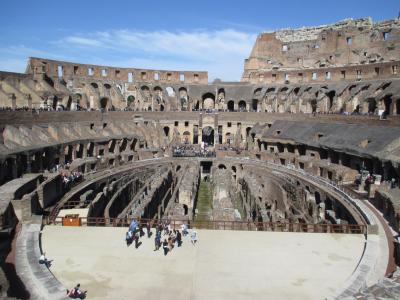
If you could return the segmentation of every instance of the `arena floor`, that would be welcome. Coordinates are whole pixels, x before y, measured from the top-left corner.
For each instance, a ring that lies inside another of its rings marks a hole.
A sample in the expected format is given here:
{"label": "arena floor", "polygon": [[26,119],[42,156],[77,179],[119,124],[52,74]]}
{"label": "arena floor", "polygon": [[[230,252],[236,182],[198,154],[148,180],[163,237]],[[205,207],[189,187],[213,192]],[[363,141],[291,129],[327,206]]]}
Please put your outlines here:
{"label": "arena floor", "polygon": [[126,228],[75,227],[45,226],[42,233],[42,247],[48,258],[54,260],[50,270],[67,287],[71,287],[79,282],[83,288],[88,290],[88,299],[275,299],[324,299],[333,294],[335,290],[343,286],[356,267],[363,250],[364,240],[362,235],[323,234],[313,233],[287,233],[228,231],[198,230],[199,243],[194,247],[186,236],[182,247],[176,248],[164,258],[162,251],[154,252],[154,240],[143,237],[141,246],[137,250],[133,246],[127,247],[124,239]]}

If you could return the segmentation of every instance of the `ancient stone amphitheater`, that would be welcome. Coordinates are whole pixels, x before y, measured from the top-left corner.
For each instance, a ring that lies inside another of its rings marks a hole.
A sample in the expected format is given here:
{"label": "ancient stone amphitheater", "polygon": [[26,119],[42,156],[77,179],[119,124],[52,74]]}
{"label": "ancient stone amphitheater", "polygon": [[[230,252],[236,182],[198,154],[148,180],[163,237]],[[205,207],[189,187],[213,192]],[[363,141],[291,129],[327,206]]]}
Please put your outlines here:
{"label": "ancient stone amphitheater", "polygon": [[[396,259],[400,253],[397,238],[400,228],[400,19],[375,23],[366,18],[355,20],[349,19],[330,25],[260,33],[245,64],[241,82],[209,81],[207,72],[156,70],[91,65],[29,57],[25,74],[0,72],[0,137],[1,296],[25,299],[64,299],[68,288],[79,282],[89,290],[88,299],[146,298],[151,299],[336,299],[400,299],[400,279],[396,271]],[[199,243],[194,248],[187,239],[180,249],[175,249],[166,257],[153,251],[153,240],[142,237],[143,245],[137,249],[125,246],[124,235],[132,218],[156,226],[162,219],[177,228],[184,222],[199,232]],[[49,269],[37,262],[42,251],[53,261]]]}

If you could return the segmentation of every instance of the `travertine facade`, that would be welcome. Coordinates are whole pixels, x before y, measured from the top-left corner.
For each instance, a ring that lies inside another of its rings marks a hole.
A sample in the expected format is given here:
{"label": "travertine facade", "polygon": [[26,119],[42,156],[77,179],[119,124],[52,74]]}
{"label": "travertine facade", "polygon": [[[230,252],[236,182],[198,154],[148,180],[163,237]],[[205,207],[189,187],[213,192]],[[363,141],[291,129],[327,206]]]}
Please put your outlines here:
{"label": "travertine facade", "polygon": [[290,83],[327,82],[345,80],[357,80],[387,78],[398,78],[400,74],[399,64],[400,58],[399,50],[400,44],[400,23],[398,19],[373,23],[370,18],[354,20],[350,19],[333,24],[314,27],[308,27],[296,29],[285,29],[274,32],[266,32],[259,35],[248,59],[246,59],[242,81],[256,83]]}

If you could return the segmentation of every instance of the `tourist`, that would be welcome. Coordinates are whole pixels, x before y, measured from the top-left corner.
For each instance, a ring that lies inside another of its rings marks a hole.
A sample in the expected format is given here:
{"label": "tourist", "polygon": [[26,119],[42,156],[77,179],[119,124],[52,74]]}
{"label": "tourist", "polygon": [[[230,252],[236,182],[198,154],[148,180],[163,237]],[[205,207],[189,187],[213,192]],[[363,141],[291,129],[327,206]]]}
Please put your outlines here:
{"label": "tourist", "polygon": [[125,237],[127,245],[128,246],[132,243],[133,233],[132,231],[128,230],[126,234],[126,239]]}
{"label": "tourist", "polygon": [[186,224],[184,222],[181,226],[182,235],[185,236],[188,234],[187,228],[188,229]]}
{"label": "tourist", "polygon": [[177,245],[179,248],[182,244],[182,236],[180,232],[178,231],[180,230],[176,230],[176,239]]}
{"label": "tourist", "polygon": [[194,247],[197,242],[197,233],[194,229],[191,234],[191,242],[193,245]]}
{"label": "tourist", "polygon": [[47,258],[45,256],[45,252],[43,252],[39,259],[39,264],[43,264],[47,267],[50,267],[51,265],[51,260],[47,260]]}
{"label": "tourist", "polygon": [[163,245],[164,255],[165,257],[167,254],[169,249],[168,248],[168,243],[166,239],[164,239],[164,241],[162,245]]}
{"label": "tourist", "polygon": [[137,232],[134,234],[135,246],[136,250],[141,244],[140,240],[139,242],[140,237],[139,232]]}
{"label": "tourist", "polygon": [[142,224],[139,224],[139,231],[140,237],[141,237],[145,235]]}
{"label": "tourist", "polygon": [[155,250],[153,251],[158,251],[161,245],[161,232],[159,231],[157,231],[155,237]]}
{"label": "tourist", "polygon": [[152,233],[151,232],[151,226],[149,220],[146,224],[147,235],[149,239],[150,238]]}
{"label": "tourist", "polygon": [[130,224],[129,229],[129,231],[135,232],[137,227],[137,223],[135,219],[133,219]]}
{"label": "tourist", "polygon": [[172,251],[173,247],[173,240],[171,236],[168,238],[168,247],[169,251]]}
{"label": "tourist", "polygon": [[77,298],[81,299],[85,299],[87,294],[87,291],[81,291],[80,288],[80,284],[78,283],[76,287],[75,287],[69,291],[67,289],[67,293],[68,297],[76,299]]}

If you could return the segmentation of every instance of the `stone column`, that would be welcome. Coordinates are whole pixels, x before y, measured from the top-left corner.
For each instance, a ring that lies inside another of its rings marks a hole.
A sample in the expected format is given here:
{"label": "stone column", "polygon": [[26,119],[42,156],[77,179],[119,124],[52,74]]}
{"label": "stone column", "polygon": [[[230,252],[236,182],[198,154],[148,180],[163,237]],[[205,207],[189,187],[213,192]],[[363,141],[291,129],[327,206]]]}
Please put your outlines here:
{"label": "stone column", "polygon": [[87,158],[88,147],[88,143],[84,143],[83,145],[82,154],[82,158]]}
{"label": "stone column", "polygon": [[29,153],[27,155],[27,166],[26,173],[31,173],[32,169],[31,163],[32,165],[32,159]]}
{"label": "stone column", "polygon": [[16,158],[13,158],[12,161],[12,175],[13,179],[18,178],[17,162]]}

